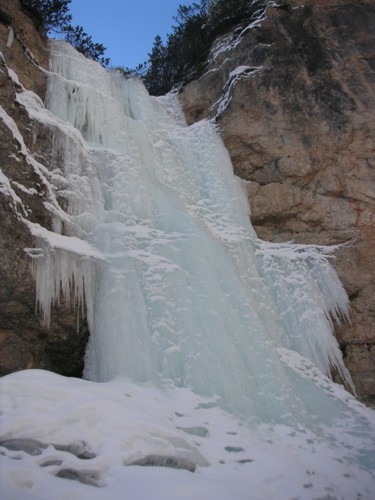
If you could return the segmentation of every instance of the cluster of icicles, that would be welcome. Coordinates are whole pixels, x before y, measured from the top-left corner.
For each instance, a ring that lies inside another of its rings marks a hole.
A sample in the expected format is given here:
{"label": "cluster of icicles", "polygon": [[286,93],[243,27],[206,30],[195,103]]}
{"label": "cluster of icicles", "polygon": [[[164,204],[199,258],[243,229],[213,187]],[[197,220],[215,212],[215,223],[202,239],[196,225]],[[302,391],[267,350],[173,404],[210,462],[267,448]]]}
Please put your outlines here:
{"label": "cluster of icicles", "polygon": [[48,322],[52,303],[71,298],[87,310],[90,338],[85,361],[85,378],[96,381],[105,381],[122,374],[139,383],[185,386],[202,395],[216,397],[222,406],[238,416],[251,420],[286,423],[307,422],[313,412],[329,415],[330,399],[294,369],[289,359],[305,359],[328,375],[332,366],[337,367],[348,386],[353,387],[332,331],[331,319],[346,318],[348,311],[347,297],[329,261],[327,249],[288,244],[268,244],[258,239],[250,223],[248,200],[241,181],[234,176],[229,156],[213,125],[205,120],[187,128],[175,94],[160,98],[150,97],[139,79],[126,79],[118,73],[106,71],[97,64],[84,58],[65,42],[52,41],[47,105],[54,144],[50,181],[59,204],[50,204],[55,218],[54,232],[35,226],[33,230],[38,250],[33,253],[39,306]]}

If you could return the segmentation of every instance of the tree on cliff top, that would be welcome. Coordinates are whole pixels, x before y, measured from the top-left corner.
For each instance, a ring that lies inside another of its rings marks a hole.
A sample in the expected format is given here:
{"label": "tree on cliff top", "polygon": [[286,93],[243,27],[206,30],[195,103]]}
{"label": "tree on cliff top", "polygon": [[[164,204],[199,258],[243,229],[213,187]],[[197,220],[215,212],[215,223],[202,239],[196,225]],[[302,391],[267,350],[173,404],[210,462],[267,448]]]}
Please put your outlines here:
{"label": "tree on cliff top", "polygon": [[201,75],[208,57],[209,51],[212,44],[217,37],[230,30],[233,26],[256,19],[263,13],[267,4],[267,0],[200,0],[200,3],[193,3],[189,5],[179,5],[177,13],[173,20],[177,23],[172,27],[172,33],[168,35],[166,44],[164,46],[160,37],[156,36],[148,61],[146,71],[143,66],[140,76],[151,94],[156,95],[164,94],[174,87],[185,83]]}
{"label": "tree on cliff top", "polygon": [[21,5],[38,17],[44,28],[48,32],[56,32],[60,33],[64,31],[66,27],[70,25],[72,18],[71,14],[69,14],[69,5],[72,0],[21,0]]}
{"label": "tree on cliff top", "polygon": [[165,94],[169,89],[164,86],[167,80],[166,71],[167,71],[166,56],[166,48],[163,43],[161,38],[158,34],[155,38],[152,50],[149,56],[149,67],[143,78],[144,83],[150,94],[155,95]]}
{"label": "tree on cliff top", "polygon": [[102,44],[93,42],[92,37],[85,32],[81,26],[71,26],[72,17],[69,11],[69,6],[72,0],[21,0],[21,5],[30,13],[37,18],[47,33],[51,32],[60,34],[80,52],[87,57],[93,60],[100,62],[103,66],[107,66],[110,59],[104,56],[106,49]]}

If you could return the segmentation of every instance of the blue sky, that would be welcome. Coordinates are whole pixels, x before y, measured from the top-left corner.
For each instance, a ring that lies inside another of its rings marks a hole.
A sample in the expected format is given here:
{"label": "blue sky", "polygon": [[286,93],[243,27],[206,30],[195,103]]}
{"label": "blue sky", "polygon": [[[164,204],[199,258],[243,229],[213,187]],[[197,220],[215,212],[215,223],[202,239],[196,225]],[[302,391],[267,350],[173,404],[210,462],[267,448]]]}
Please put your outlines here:
{"label": "blue sky", "polygon": [[155,36],[159,34],[165,42],[166,35],[172,31],[173,19],[179,4],[191,5],[192,1],[188,0],[78,0],[72,0],[70,7],[70,12],[73,16],[72,25],[81,25],[88,34],[92,36],[93,41],[100,43],[107,47],[106,56],[111,58],[110,66],[123,66],[132,68],[146,60],[148,54],[151,50]]}

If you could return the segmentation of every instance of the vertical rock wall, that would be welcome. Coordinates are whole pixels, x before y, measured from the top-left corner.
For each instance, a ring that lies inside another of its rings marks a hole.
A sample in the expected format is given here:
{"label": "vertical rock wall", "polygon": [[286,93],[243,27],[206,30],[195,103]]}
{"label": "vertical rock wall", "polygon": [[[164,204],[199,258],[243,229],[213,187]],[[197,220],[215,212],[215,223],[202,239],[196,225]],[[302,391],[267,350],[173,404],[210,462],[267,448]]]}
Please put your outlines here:
{"label": "vertical rock wall", "polygon": [[[0,95],[0,225],[0,375],[26,368],[43,368],[67,375],[80,376],[83,366],[83,355],[88,334],[84,321],[77,325],[76,313],[65,307],[54,308],[51,326],[45,325],[35,310],[35,284],[31,269],[31,260],[24,248],[33,248],[35,244],[25,221],[39,223],[46,227],[51,227],[51,215],[46,205],[49,199],[45,176],[55,167],[51,154],[51,135],[48,129],[31,118],[23,106],[17,100],[17,96],[24,88],[35,93],[43,100],[46,87],[46,77],[44,69],[48,68],[48,55],[46,37],[38,31],[29,16],[21,8],[18,0],[1,0],[0,8]],[[38,161],[38,170],[31,162],[30,157]]]}
{"label": "vertical rock wall", "polygon": [[371,1],[295,1],[272,2],[265,15],[251,24],[241,26],[215,43],[204,75],[184,88],[180,96],[189,123],[207,117],[216,121],[232,158],[236,174],[247,181],[253,223],[259,236],[265,240],[321,244],[325,245],[344,244],[337,252],[335,266],[351,300],[351,324],[336,327],[336,332],[360,398],[370,404],[375,403],[375,105],[375,4]]}

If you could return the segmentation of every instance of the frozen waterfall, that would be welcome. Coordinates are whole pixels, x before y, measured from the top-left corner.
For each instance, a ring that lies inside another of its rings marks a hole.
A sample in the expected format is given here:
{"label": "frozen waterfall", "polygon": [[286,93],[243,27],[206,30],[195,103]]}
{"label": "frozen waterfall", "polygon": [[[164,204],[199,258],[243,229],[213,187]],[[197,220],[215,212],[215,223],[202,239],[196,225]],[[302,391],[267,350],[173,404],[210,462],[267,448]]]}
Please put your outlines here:
{"label": "frozen waterfall", "polygon": [[33,255],[39,306],[48,322],[51,303],[60,300],[60,289],[66,300],[75,300],[80,307],[86,304],[90,335],[85,364],[85,377],[94,381],[106,381],[122,374],[135,382],[148,382],[160,387],[171,385],[190,388],[199,395],[216,398],[219,405],[245,420],[309,425],[316,417],[330,423],[339,405],[325,387],[318,387],[311,381],[319,370],[328,376],[331,366],[337,367],[348,386],[353,387],[332,331],[331,318],[338,320],[348,315],[347,297],[329,262],[327,249],[287,244],[268,244],[258,239],[250,223],[248,201],[240,180],[234,176],[229,156],[213,125],[205,120],[187,128],[175,94],[160,98],[150,97],[139,79],[126,79],[118,73],[107,71],[80,55],[66,43],[54,40],[51,44],[51,71],[49,75],[47,106],[50,112],[54,146],[54,169],[51,176],[58,205],[50,208],[54,213],[54,233],[36,226],[32,228],[39,251]]}

